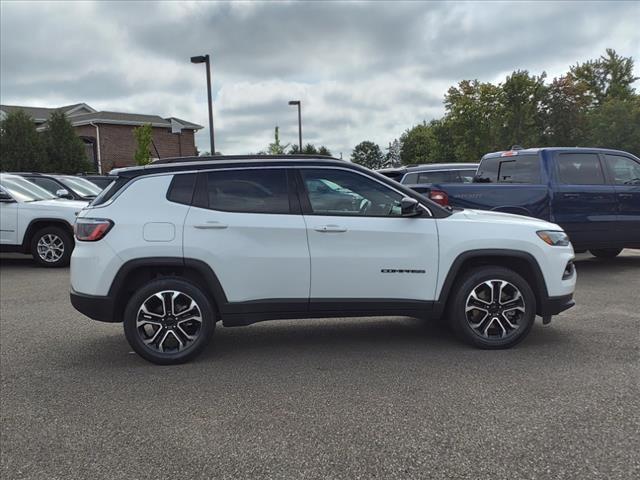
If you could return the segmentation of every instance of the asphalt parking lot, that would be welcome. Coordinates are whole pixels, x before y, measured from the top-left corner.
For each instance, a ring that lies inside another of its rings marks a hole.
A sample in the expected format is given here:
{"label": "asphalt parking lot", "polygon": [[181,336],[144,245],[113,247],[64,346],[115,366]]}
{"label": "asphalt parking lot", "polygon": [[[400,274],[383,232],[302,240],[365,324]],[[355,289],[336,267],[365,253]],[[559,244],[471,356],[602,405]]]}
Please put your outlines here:
{"label": "asphalt parking lot", "polygon": [[539,321],[526,342],[508,351],[482,351],[469,348],[433,324],[405,318],[273,321],[242,328],[219,328],[212,346],[194,362],[176,367],[152,366],[130,351],[119,324],[103,324],[86,319],[72,308],[67,295],[69,271],[36,268],[27,257],[5,256],[0,262],[1,475],[2,479],[106,478],[279,478],[286,479],[321,478],[537,478],[636,478],[640,468],[640,390],[639,386],[640,294],[640,252],[625,251],[618,259],[603,261],[579,254],[577,305],[544,328]]}

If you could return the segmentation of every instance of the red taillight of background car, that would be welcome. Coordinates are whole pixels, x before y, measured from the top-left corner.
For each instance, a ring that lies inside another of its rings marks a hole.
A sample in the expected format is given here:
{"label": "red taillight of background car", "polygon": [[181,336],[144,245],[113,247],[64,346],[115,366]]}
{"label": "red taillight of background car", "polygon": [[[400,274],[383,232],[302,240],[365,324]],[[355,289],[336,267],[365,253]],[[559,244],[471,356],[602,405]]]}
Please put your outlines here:
{"label": "red taillight of background car", "polygon": [[103,238],[113,226],[113,221],[107,219],[81,218],[77,218],[74,227],[75,238],[80,241],[97,241]]}
{"label": "red taillight of background car", "polygon": [[433,201],[443,206],[445,206],[449,205],[449,201],[447,193],[443,191],[439,190],[431,190],[429,194],[429,198]]}

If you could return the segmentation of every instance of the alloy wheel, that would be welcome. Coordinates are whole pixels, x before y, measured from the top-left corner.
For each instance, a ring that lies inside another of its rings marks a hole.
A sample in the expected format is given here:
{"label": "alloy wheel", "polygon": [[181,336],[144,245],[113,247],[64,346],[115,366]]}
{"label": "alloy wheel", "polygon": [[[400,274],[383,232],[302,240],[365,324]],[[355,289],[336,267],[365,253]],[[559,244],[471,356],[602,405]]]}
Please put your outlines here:
{"label": "alloy wheel", "polygon": [[524,321],[526,309],[524,297],[518,288],[513,284],[504,280],[492,279],[483,282],[475,286],[467,298],[465,308],[466,319],[474,333],[484,339],[495,340],[514,336]]}
{"label": "alloy wheel", "polygon": [[47,233],[40,238],[37,243],[37,251],[38,255],[44,262],[51,263],[58,262],[64,254],[64,242],[62,238],[55,234],[51,233]]}
{"label": "alloy wheel", "polygon": [[136,331],[145,346],[157,353],[170,353],[181,352],[193,344],[199,336],[203,328],[202,310],[191,296],[177,290],[164,290],[149,296],[138,309],[136,320]]}

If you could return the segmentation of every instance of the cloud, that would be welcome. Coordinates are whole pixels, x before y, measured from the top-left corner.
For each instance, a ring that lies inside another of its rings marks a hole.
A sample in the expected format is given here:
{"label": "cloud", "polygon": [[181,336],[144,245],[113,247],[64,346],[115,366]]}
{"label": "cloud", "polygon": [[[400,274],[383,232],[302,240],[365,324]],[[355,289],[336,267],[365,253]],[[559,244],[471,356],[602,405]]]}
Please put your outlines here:
{"label": "cloud", "polygon": [[[640,34],[636,26],[640,8],[636,2],[443,2],[330,2],[217,3],[193,2],[62,2],[0,2],[0,95],[2,103],[53,106],[83,101],[99,109],[177,116],[204,125],[208,124],[204,67],[188,62],[191,55],[210,53],[212,57],[215,103],[216,146],[224,153],[259,152],[273,139],[273,128],[278,124],[283,142],[297,142],[297,114],[286,102],[300,98],[303,110],[303,141],[327,145],[334,153],[348,155],[355,144],[368,138],[384,146],[414,124],[443,115],[442,99],[448,87],[467,77],[496,82],[516,68],[558,76],[574,63],[599,56],[607,46],[637,58],[640,51]],[[209,150],[207,129],[196,135],[200,150]]]}

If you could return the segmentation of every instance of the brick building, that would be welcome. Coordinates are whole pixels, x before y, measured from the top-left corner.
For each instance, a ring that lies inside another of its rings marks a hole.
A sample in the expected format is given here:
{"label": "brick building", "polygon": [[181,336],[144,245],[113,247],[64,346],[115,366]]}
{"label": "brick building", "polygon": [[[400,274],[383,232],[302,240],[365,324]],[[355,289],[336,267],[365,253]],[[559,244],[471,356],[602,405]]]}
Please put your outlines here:
{"label": "brick building", "polygon": [[174,117],[163,118],[155,115],[97,111],[88,105],[81,103],[57,108],[52,108],[0,105],[0,120],[12,111],[20,109],[33,118],[39,132],[45,129],[47,120],[53,111],[62,110],[66,115],[87,148],[87,157],[99,172],[105,173],[113,168],[132,165],[135,151],[137,146],[133,129],[146,124],[152,124],[152,157],[159,158],[196,155],[196,151],[194,135],[202,126]]}

